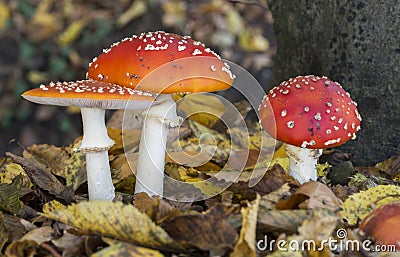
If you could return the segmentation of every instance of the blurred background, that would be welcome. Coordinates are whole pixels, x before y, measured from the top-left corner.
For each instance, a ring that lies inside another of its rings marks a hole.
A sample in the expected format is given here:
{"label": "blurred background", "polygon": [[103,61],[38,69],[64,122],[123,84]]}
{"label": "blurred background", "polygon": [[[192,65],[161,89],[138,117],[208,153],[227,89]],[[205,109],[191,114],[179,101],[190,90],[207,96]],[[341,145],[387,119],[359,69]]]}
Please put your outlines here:
{"label": "blurred background", "polygon": [[[79,1],[75,0],[0,0],[0,152],[3,156],[6,151],[20,152],[23,146],[28,146],[34,143],[44,143],[58,145],[68,145],[77,137],[81,135],[81,121],[79,109],[52,106],[36,105],[24,100],[20,96],[22,92],[52,81],[67,81],[84,79],[89,62],[114,42],[142,32],[162,30],[183,35],[189,35],[205,44],[225,58],[247,69],[266,89],[270,78],[273,59],[276,49],[272,26],[272,17],[265,0],[232,1],[224,0],[195,0],[191,1],[175,0],[120,0],[116,1],[100,0]],[[225,95],[231,102],[240,101],[240,96],[234,93]]]}

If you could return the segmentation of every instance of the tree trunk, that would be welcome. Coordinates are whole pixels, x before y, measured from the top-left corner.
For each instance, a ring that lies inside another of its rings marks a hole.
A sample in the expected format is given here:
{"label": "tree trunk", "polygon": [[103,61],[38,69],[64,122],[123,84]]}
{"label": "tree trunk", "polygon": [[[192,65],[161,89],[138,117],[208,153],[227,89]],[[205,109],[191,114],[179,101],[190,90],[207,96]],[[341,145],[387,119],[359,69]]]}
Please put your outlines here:
{"label": "tree trunk", "polygon": [[400,5],[398,0],[378,0],[374,1],[360,0],[268,0],[274,19],[274,27],[278,46],[278,50],[275,62],[271,87],[293,76],[310,74],[325,75],[331,79],[340,83],[346,90],[350,92],[352,97],[359,105],[359,110],[363,119],[360,131],[356,140],[347,143],[340,149],[354,153],[352,161],[357,165],[370,165],[383,160],[395,154],[399,154],[400,120],[400,72],[399,68],[400,60]]}

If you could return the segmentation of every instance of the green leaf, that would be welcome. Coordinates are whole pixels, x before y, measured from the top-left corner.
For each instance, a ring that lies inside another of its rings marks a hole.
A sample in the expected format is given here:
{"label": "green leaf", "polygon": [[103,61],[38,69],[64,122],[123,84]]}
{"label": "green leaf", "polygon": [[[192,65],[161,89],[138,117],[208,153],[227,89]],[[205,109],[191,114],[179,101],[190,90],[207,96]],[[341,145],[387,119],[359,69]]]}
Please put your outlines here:
{"label": "green leaf", "polygon": [[9,212],[10,213],[18,215],[22,215],[21,214],[23,210],[24,206],[23,202],[19,200],[20,192],[23,180],[23,176],[22,175],[18,175],[18,176],[14,178],[11,184],[0,184],[0,210]]}

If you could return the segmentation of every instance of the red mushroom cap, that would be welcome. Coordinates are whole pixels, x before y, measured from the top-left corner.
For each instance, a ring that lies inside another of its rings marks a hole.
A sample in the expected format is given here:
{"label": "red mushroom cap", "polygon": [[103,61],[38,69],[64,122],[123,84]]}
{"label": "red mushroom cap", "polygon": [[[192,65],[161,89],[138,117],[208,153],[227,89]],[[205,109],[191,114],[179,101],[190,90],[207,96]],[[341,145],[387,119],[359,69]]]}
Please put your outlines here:
{"label": "red mushroom cap", "polygon": [[[309,75],[289,79],[271,90],[264,98],[259,108],[260,114],[260,121],[265,130],[272,136],[281,141],[293,145],[306,148],[319,149],[338,146],[356,137],[356,133],[360,128],[361,117],[357,110],[357,105],[351,98],[349,94],[339,84],[324,77]],[[275,125],[272,121],[275,119]]]}
{"label": "red mushroom cap", "polygon": [[129,108],[133,109],[140,108],[145,108],[151,105],[152,102],[155,101],[155,96],[149,93],[143,92],[117,85],[91,80],[80,80],[82,81],[64,82],[52,82],[48,85],[41,85],[40,87],[26,91],[21,96],[34,103],[64,106],[72,106],[92,108],[115,109],[120,109]]}
{"label": "red mushroom cap", "polygon": [[[228,65],[222,62],[219,56],[199,42],[194,40],[187,36],[183,37],[178,35],[159,31],[126,38],[119,42],[114,44],[93,60],[89,67],[87,77],[92,79],[124,86],[143,91],[158,93],[176,93],[209,92],[223,90],[229,88],[233,82],[234,76],[229,69]],[[152,77],[148,75],[152,73]]]}
{"label": "red mushroom cap", "polygon": [[400,250],[400,221],[400,202],[394,202],[379,207],[372,212],[366,217],[362,221],[359,228],[362,232],[368,236],[372,237],[378,244],[391,245],[395,245],[397,250]]}

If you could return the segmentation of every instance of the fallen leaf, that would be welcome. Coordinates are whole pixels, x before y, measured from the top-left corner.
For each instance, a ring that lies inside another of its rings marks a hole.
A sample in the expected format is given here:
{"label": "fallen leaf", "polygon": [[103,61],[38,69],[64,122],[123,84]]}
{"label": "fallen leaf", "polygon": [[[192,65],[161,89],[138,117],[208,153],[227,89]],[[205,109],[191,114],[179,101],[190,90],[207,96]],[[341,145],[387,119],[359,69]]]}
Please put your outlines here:
{"label": "fallen leaf", "polygon": [[331,190],[329,187],[322,183],[314,181],[310,181],[301,185],[289,198],[290,199],[280,201],[277,205],[277,209],[298,209],[296,208],[305,209],[316,209],[320,208],[329,209],[333,211],[338,211],[341,202]]}
{"label": "fallen leaf", "polygon": [[23,211],[24,206],[23,202],[19,200],[22,181],[22,175],[19,175],[13,179],[12,183],[8,184],[0,184],[0,210],[8,212],[12,214],[21,215]]}
{"label": "fallen leaf", "polygon": [[124,26],[134,19],[139,17],[143,15],[147,10],[147,5],[145,1],[141,0],[134,0],[131,5],[125,12],[120,15],[116,23],[116,24],[118,27],[122,27]]}
{"label": "fallen leaf", "polygon": [[269,42],[260,32],[252,30],[248,28],[246,28],[239,36],[239,44],[242,49],[247,52],[252,52],[261,51],[266,52],[269,48]]}
{"label": "fallen leaf", "polygon": [[83,256],[86,252],[84,247],[88,247],[88,243],[90,238],[87,236],[76,235],[68,232],[69,231],[63,231],[63,233],[61,237],[52,240],[51,242],[58,248],[62,250],[63,256],[64,257],[68,257]]}
{"label": "fallen leaf", "polygon": [[302,222],[307,219],[311,217],[313,212],[312,210],[269,210],[264,208],[260,208],[257,219],[258,222],[257,229],[259,233],[269,233],[273,232],[284,233],[292,233],[296,232],[299,226],[301,226]]}
{"label": "fallen leaf", "polygon": [[49,226],[43,226],[38,228],[37,228],[30,231],[23,236],[19,241],[33,241],[37,243],[39,245],[45,242],[48,242],[52,240],[55,236],[55,232],[53,228]]}
{"label": "fallen leaf", "polygon": [[[66,186],[69,187],[73,186],[74,190],[78,189],[81,185],[87,181],[86,160],[85,154],[79,151],[76,151],[72,150],[71,154],[69,158],[67,166],[65,167],[65,171],[64,176],[66,180]],[[79,147],[80,141],[76,144],[72,145],[71,149],[77,149],[78,145]]]}
{"label": "fallen leaf", "polygon": [[4,170],[5,171],[1,170],[0,173],[0,183],[8,184],[12,183],[13,179],[18,176],[21,175],[23,178],[22,187],[25,188],[30,188],[31,184],[29,178],[23,169],[22,166],[16,163],[10,163],[5,165]]}
{"label": "fallen leaf", "polygon": [[176,217],[163,223],[163,226],[173,239],[182,244],[194,247],[206,251],[211,251],[215,254],[219,254],[223,255],[227,250],[232,250],[237,239],[237,232],[227,221],[206,213],[207,214],[193,214]]}
{"label": "fallen leaf", "polygon": [[51,12],[52,4],[55,1],[49,0],[43,0],[45,1],[40,1],[33,16],[26,26],[26,30],[29,38],[34,42],[39,42],[50,38],[54,36],[54,34],[62,28],[62,24],[61,20],[55,12]]}
{"label": "fallen leaf", "polygon": [[3,214],[4,213],[0,212],[0,249],[3,249],[3,247],[8,240],[8,238],[9,238],[5,227]]}
{"label": "fallen leaf", "polygon": [[[337,224],[338,218],[334,213],[327,210],[319,209],[321,210],[315,210],[309,211],[310,215],[304,220],[298,228],[299,234],[295,234],[290,236],[283,241],[278,243],[279,247],[269,256],[277,257],[278,256],[298,256],[300,257],[306,254],[311,257],[317,256],[320,257],[331,257],[332,255],[326,244],[322,245],[323,240],[327,240],[329,239]],[[305,210],[297,210],[301,212]]]}
{"label": "fallen leaf", "polygon": [[33,144],[26,149],[23,153],[23,157],[28,158],[34,158],[37,162],[41,163],[45,170],[54,174],[61,177],[65,177],[65,169],[68,164],[69,156],[68,152],[65,149],[51,145],[43,144]]}
{"label": "fallen leaf", "polygon": [[164,255],[160,252],[156,250],[146,248],[138,246],[123,242],[115,244],[114,244],[99,251],[91,255],[93,257],[112,257],[116,256],[133,257],[163,257]]}
{"label": "fallen leaf", "polygon": [[[13,242],[19,240],[30,228],[25,224],[29,222],[27,221],[22,219],[12,214],[9,214],[3,213],[2,218],[3,223],[5,227],[5,230],[8,236],[8,242]],[[31,227],[36,227],[30,223],[29,223]],[[24,224],[21,223],[24,222]]]}
{"label": "fallen leaf", "polygon": [[291,186],[299,186],[299,183],[291,176],[287,174],[283,168],[279,165],[273,165],[271,169],[267,170],[262,178],[252,189],[262,195],[267,194],[276,190],[280,188],[285,184],[289,184]]}
{"label": "fallen leaf", "polygon": [[389,159],[377,164],[376,165],[375,167],[377,168],[386,174],[387,174],[397,182],[400,182],[400,156],[394,156],[390,158]]}
{"label": "fallen leaf", "polygon": [[62,184],[52,173],[47,171],[45,166],[41,163],[37,161],[34,157],[21,157],[10,153],[5,154],[14,160],[13,161],[19,164],[23,167],[25,171],[28,175],[32,183],[38,187],[38,188],[45,196],[49,194],[50,196],[58,198],[66,203],[71,203],[74,199],[74,193],[73,187],[67,187]]}
{"label": "fallen leaf", "polygon": [[383,205],[400,200],[400,187],[393,185],[379,185],[379,186],[351,195],[341,206],[342,209],[341,214],[343,220],[349,224],[353,225],[357,224],[358,221],[363,219],[376,208]]}
{"label": "fallen leaf", "polygon": [[10,11],[7,5],[2,1],[0,3],[0,30],[2,30],[6,28],[7,23],[10,16]]}
{"label": "fallen leaf", "polygon": [[156,224],[160,224],[165,221],[174,217],[181,215],[180,210],[174,207],[169,204],[164,200],[158,197],[152,198],[145,193],[140,193],[135,195],[134,206],[142,212],[147,214]]}
{"label": "fallen leaf", "polygon": [[78,228],[87,233],[94,233],[99,235],[106,236],[125,241],[137,243],[144,246],[160,249],[180,250],[181,246],[173,241],[169,235],[160,227],[155,224],[146,214],[142,213],[132,205],[127,205],[120,202],[95,201],[83,202],[71,205],[65,208],[49,212],[44,211],[44,215],[48,218],[60,221],[64,223]]}
{"label": "fallen leaf", "polygon": [[240,257],[245,256],[252,257],[256,257],[256,234],[257,216],[260,199],[260,197],[258,194],[257,197],[248,207],[242,208],[241,212],[242,216],[242,227],[240,233],[239,238],[235,245],[234,250],[230,255],[230,257]]}
{"label": "fallen leaf", "polygon": [[48,252],[46,251],[35,242],[33,241],[15,241],[8,245],[5,251],[6,256],[9,257],[17,257],[36,256],[48,256]]}
{"label": "fallen leaf", "polygon": [[109,136],[115,143],[109,150],[109,154],[112,155],[118,155],[123,153],[126,151],[131,151],[134,149],[138,149],[140,140],[141,132],[141,130],[135,129],[137,130],[127,129],[120,129],[108,128],[107,131]]}
{"label": "fallen leaf", "polygon": [[262,209],[269,210],[273,210],[277,208],[275,206],[281,199],[289,197],[291,194],[289,185],[286,183],[287,184],[283,184],[280,188],[273,191],[267,194],[262,196],[260,200],[259,208]]}
{"label": "fallen leaf", "polygon": [[85,18],[83,18],[73,22],[59,35],[58,40],[58,44],[62,47],[69,45],[75,41],[77,39],[84,28],[86,26],[87,22]]}

